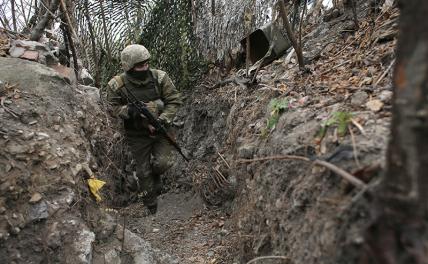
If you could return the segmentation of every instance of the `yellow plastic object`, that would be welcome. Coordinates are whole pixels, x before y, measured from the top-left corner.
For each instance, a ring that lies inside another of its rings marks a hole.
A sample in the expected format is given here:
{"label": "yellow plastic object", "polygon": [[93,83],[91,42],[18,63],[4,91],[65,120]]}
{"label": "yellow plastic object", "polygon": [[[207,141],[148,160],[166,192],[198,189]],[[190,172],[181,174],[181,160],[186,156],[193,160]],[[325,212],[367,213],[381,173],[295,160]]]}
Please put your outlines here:
{"label": "yellow plastic object", "polygon": [[88,178],[87,181],[89,188],[91,192],[94,196],[95,197],[97,202],[100,202],[102,199],[99,193],[99,191],[106,183],[106,182],[99,180],[95,178]]}

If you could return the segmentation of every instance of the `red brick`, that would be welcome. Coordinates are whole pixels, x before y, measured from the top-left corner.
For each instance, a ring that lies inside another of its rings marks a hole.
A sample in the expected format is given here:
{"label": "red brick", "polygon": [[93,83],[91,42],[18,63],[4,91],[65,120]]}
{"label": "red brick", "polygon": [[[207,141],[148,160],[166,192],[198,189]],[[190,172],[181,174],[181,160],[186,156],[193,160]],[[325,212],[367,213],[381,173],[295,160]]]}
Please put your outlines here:
{"label": "red brick", "polygon": [[64,77],[69,84],[75,84],[77,81],[75,73],[73,69],[62,65],[61,64],[55,65],[49,66],[57,72],[63,77]]}
{"label": "red brick", "polygon": [[32,51],[26,50],[20,58],[29,60],[33,61],[37,61],[39,57],[39,52],[37,51]]}

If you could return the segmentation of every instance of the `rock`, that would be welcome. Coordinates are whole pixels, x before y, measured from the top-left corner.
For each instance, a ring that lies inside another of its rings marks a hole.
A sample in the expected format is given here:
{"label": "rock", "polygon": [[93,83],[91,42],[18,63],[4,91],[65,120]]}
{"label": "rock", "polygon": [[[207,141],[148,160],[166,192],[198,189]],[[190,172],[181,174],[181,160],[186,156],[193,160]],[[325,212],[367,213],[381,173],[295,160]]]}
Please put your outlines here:
{"label": "rock", "polygon": [[355,93],[351,96],[351,103],[352,105],[357,107],[361,106],[365,103],[368,98],[368,94],[365,92],[363,91],[359,91]]}
{"label": "rock", "polygon": [[[154,263],[161,263],[170,264],[179,263],[176,259],[166,253],[163,253],[158,250],[153,248],[150,243],[140,237],[127,229],[125,229],[125,234],[124,249],[131,255],[133,259],[133,263],[149,264]],[[116,230],[116,236],[120,237],[123,232],[123,227],[119,226]]]}
{"label": "rock", "polygon": [[105,264],[120,264],[122,263],[120,257],[120,256],[116,250],[117,249],[110,249],[112,250],[108,251],[104,254],[104,258]]}
{"label": "rock", "polygon": [[61,234],[58,228],[58,222],[54,222],[50,227],[49,225],[48,234],[46,237],[46,242],[49,247],[53,249],[55,249],[61,246]]}
{"label": "rock", "polygon": [[78,230],[77,236],[74,242],[72,247],[74,250],[74,254],[70,254],[68,258],[66,259],[66,263],[75,264],[88,264],[92,262],[92,244],[95,240],[95,234],[88,229],[86,228],[85,228],[79,231]]}
{"label": "rock", "polygon": [[24,54],[20,56],[20,58],[29,60],[34,61],[38,61],[39,57],[39,52],[37,51],[31,51],[27,50],[23,53]]}
{"label": "rock", "polygon": [[37,140],[41,141],[42,140],[49,139],[50,137],[47,133],[39,132],[36,133],[37,137]]}
{"label": "rock", "polygon": [[360,87],[364,85],[371,85],[373,82],[373,78],[371,77],[366,77],[360,82],[359,86],[360,84]]}
{"label": "rock", "polygon": [[8,231],[8,224],[6,220],[6,217],[3,218],[5,219],[1,218],[0,219],[0,241],[3,241],[8,239],[10,235]]}
{"label": "rock", "polygon": [[387,103],[387,104],[391,102],[392,101],[393,93],[393,92],[388,90],[384,90],[380,93],[379,97],[380,101],[384,102],[382,103]]}
{"label": "rock", "polygon": [[68,84],[76,84],[77,82],[76,76],[74,70],[71,68],[61,65],[51,65],[50,67],[53,69],[61,76],[66,80]]}
{"label": "rock", "polygon": [[82,68],[80,71],[79,78],[81,84],[86,85],[92,85],[94,84],[94,80],[92,76],[91,76],[86,68]]}
{"label": "rock", "polygon": [[6,92],[5,89],[6,91],[6,86],[4,82],[0,80],[0,96],[4,94]]}
{"label": "rock", "polygon": [[238,148],[238,154],[239,158],[247,159],[251,159],[253,157],[256,147],[254,145],[250,144],[244,144]]}
{"label": "rock", "polygon": [[326,12],[326,13],[323,18],[323,21],[326,22],[331,21],[331,20],[336,18],[340,16],[341,14],[340,10],[337,8],[335,8],[330,11]]}
{"label": "rock", "polygon": [[95,230],[97,235],[97,240],[106,240],[112,236],[114,232],[117,225],[114,220],[110,215],[107,215],[105,219],[103,219],[99,220],[98,227],[99,227],[98,230]]}
{"label": "rock", "polygon": [[42,199],[42,195],[40,193],[36,192],[37,193],[34,193],[29,201],[29,202],[33,204],[38,202]]}
{"label": "rock", "polygon": [[22,154],[26,153],[29,151],[29,147],[25,145],[20,144],[16,142],[12,142],[12,141],[7,145],[6,150],[7,152],[13,155]]}
{"label": "rock", "polygon": [[22,137],[24,140],[28,140],[32,139],[35,135],[35,132],[26,132],[26,133],[22,135]]}
{"label": "rock", "polygon": [[20,47],[13,46],[9,49],[9,53],[11,57],[18,58],[22,56],[24,54],[25,50],[24,48]]}
{"label": "rock", "polygon": [[84,113],[81,111],[77,111],[76,113],[76,117],[79,119],[83,119],[84,117]]}
{"label": "rock", "polygon": [[46,53],[41,53],[39,59],[39,63],[41,63],[49,66],[58,64],[58,58],[51,52],[44,52]]}
{"label": "rock", "polygon": [[44,201],[42,201],[30,207],[29,213],[28,217],[30,221],[39,221],[45,219],[47,219],[49,216],[47,203]]}
{"label": "rock", "polygon": [[50,49],[45,45],[41,43],[36,41],[20,40],[16,40],[11,43],[11,46],[20,47],[27,49],[25,50],[38,51],[50,51]]}
{"label": "rock", "polygon": [[48,46],[39,42],[34,41],[16,40],[11,43],[11,47],[9,53],[12,57],[30,60],[32,61],[36,61],[43,64],[50,65],[57,64],[58,60],[51,51]]}
{"label": "rock", "polygon": [[377,99],[373,99],[375,100],[372,100],[366,103],[366,107],[372,111],[374,112],[378,112],[379,111],[383,108],[384,104],[383,102]]}
{"label": "rock", "polygon": [[100,102],[100,93],[98,88],[90,86],[83,85],[79,85],[78,88],[84,92],[91,100],[97,103]]}

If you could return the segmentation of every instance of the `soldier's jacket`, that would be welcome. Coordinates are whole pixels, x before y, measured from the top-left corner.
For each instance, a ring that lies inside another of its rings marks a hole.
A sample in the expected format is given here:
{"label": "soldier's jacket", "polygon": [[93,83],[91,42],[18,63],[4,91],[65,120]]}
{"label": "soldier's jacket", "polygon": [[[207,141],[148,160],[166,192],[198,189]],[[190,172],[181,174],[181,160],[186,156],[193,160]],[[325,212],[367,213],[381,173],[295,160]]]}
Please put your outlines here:
{"label": "soldier's jacket", "polygon": [[[144,81],[136,79],[126,73],[116,76],[110,80],[106,88],[106,98],[112,106],[114,115],[118,115],[121,106],[126,105],[128,103],[125,98],[122,97],[121,90],[125,92],[124,86],[136,96],[138,100],[142,101],[147,104],[151,105],[160,100],[163,102],[163,109],[158,113],[152,113],[157,116],[159,113],[159,118],[169,123],[171,123],[179,107],[182,103],[181,95],[180,94],[175,87],[172,81],[167,74],[163,71],[155,69],[150,69],[148,76]],[[125,127],[127,130],[142,129],[137,126],[133,125],[125,120]],[[133,120],[135,125],[135,120]]]}

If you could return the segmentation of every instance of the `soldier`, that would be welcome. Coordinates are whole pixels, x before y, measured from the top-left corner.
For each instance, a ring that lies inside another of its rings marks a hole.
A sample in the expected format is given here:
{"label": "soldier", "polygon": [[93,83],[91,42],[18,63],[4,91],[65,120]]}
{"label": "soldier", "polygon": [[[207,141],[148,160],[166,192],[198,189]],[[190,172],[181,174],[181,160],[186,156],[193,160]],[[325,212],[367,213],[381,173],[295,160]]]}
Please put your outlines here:
{"label": "soldier", "polygon": [[173,164],[172,157],[173,148],[165,138],[157,134],[154,127],[149,124],[146,118],[136,111],[136,109],[121,95],[129,91],[136,96],[136,98],[144,103],[150,111],[166,128],[170,127],[173,119],[179,107],[182,103],[181,95],[177,90],[168,75],[163,71],[155,69],[149,67],[150,52],[142,45],[133,44],[126,47],[121,54],[121,61],[124,72],[110,80],[107,87],[107,99],[113,107],[113,114],[123,119],[124,123],[126,141],[132,153],[137,165],[136,171],[138,180],[135,187],[144,203],[152,214],[156,213],[157,207],[157,197],[160,193],[162,186],[161,175]]}

